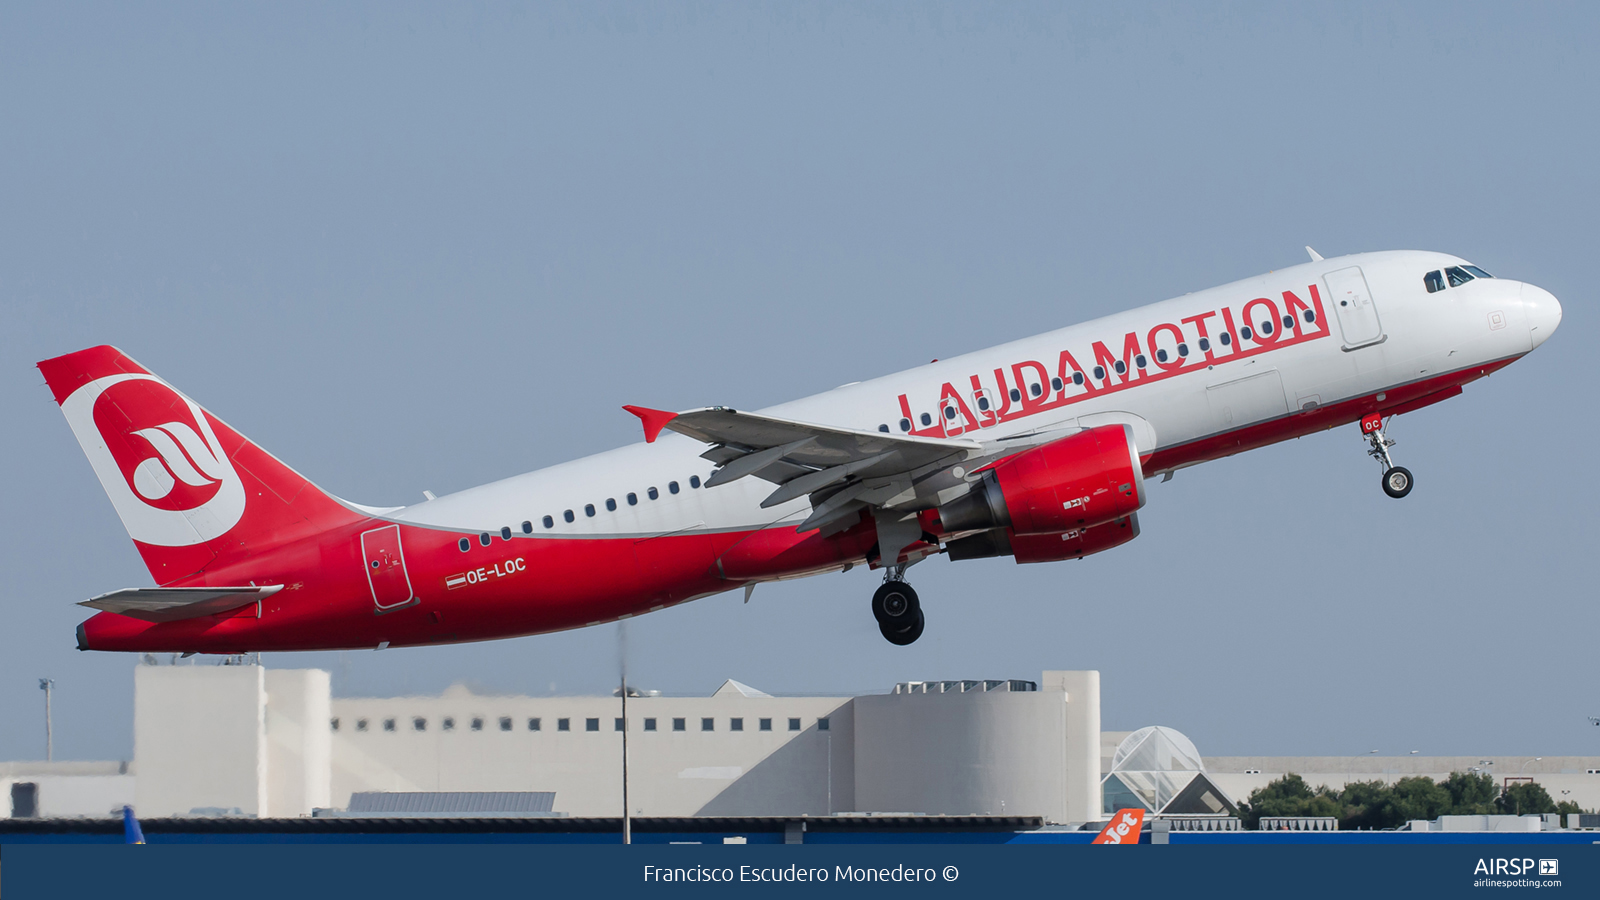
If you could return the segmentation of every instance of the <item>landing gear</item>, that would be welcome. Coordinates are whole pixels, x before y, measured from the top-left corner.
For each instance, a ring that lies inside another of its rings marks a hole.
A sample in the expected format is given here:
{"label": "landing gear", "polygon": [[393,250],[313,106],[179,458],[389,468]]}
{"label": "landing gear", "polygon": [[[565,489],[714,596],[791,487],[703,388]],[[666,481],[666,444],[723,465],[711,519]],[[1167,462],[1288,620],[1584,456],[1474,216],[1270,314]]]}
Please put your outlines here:
{"label": "landing gear", "polygon": [[874,593],[871,604],[872,612],[885,639],[898,646],[910,645],[920,637],[924,628],[924,620],[917,594],[903,579],[905,566],[891,566],[886,574],[884,584]]}
{"label": "landing gear", "polygon": [[1408,495],[1414,484],[1412,473],[1406,468],[1394,465],[1389,453],[1389,448],[1396,445],[1395,441],[1386,437],[1383,430],[1383,420],[1380,413],[1373,413],[1361,419],[1361,428],[1370,445],[1368,454],[1383,466],[1382,488],[1389,497],[1399,499]]}

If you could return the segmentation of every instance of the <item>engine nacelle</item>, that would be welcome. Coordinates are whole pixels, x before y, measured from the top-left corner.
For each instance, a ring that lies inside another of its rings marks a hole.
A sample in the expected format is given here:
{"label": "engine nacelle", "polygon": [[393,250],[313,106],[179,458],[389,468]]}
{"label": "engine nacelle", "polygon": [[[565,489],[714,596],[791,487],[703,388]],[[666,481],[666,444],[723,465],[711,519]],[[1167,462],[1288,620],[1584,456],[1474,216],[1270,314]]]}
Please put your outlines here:
{"label": "engine nacelle", "polygon": [[952,541],[946,545],[946,553],[953,561],[1011,555],[1019,563],[1051,562],[1069,559],[1078,559],[1127,543],[1139,535],[1139,526],[1136,513],[1124,518],[1083,529],[1079,529],[1058,534],[1018,535],[1007,529],[995,529]]}
{"label": "engine nacelle", "polygon": [[1130,425],[1113,424],[1089,429],[1006,459],[990,469],[970,493],[938,509],[945,533],[1007,527],[1015,535],[1054,535],[1086,529],[1129,516],[1144,505],[1143,474]]}

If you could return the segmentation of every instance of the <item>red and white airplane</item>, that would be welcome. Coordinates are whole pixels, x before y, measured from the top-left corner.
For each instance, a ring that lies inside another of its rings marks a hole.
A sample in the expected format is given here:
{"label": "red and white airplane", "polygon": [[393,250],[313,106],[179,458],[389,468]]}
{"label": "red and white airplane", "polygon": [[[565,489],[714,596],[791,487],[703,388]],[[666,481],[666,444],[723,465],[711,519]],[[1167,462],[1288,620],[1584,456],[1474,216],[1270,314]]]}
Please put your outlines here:
{"label": "red and white airplane", "polygon": [[644,424],[645,442],[405,507],[372,509],[324,492],[112,346],[94,347],[38,364],[158,587],[123,589],[82,602],[100,612],[78,626],[78,646],[87,650],[227,653],[420,645],[528,635],[603,623],[756,583],[868,566],[886,570],[871,609],[889,642],[908,645],[924,631],[917,595],[903,579],[908,566],[939,552],[955,560],[1008,555],[1022,563],[1077,559],[1133,540],[1147,477],[1358,421],[1393,498],[1411,491],[1412,473],[1391,463],[1383,420],[1444,400],[1544,343],[1561,322],[1561,307],[1551,293],[1530,284],[1496,278],[1456,257],[1430,252],[1380,252],[1325,260],[1311,251],[1312,262],[838,389],[754,413],[715,406],[676,413],[627,406]]}

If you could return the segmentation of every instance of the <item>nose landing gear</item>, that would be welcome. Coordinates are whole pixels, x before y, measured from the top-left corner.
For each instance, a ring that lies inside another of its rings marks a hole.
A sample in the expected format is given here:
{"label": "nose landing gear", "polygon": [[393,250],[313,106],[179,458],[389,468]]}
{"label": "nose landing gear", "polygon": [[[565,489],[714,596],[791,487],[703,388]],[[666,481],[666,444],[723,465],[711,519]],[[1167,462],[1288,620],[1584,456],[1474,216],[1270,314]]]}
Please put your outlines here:
{"label": "nose landing gear", "polygon": [[888,567],[883,585],[874,593],[871,603],[872,612],[885,639],[898,646],[910,645],[920,637],[924,629],[924,620],[917,594],[903,579],[906,565]]}
{"label": "nose landing gear", "polygon": [[1395,441],[1386,437],[1383,431],[1383,419],[1381,413],[1371,413],[1361,419],[1361,429],[1370,446],[1367,454],[1383,465],[1382,488],[1387,495],[1397,499],[1402,498],[1409,494],[1414,484],[1412,473],[1406,468],[1394,465],[1389,453],[1389,448],[1396,445]]}

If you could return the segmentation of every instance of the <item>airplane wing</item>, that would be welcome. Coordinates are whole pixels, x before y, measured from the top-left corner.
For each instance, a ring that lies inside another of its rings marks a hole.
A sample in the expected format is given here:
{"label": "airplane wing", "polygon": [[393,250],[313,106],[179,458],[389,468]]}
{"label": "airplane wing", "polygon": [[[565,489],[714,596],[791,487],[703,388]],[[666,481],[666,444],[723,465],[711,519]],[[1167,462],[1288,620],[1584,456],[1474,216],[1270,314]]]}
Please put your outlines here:
{"label": "airplane wing", "polygon": [[796,529],[801,532],[853,522],[858,512],[869,507],[890,509],[914,504],[919,493],[917,483],[943,468],[985,455],[982,443],[958,439],[939,439],[850,429],[740,412],[727,407],[711,407],[679,413],[624,407],[644,421],[648,441],[665,428],[711,445],[701,456],[719,467],[705,484],[713,488],[751,475],[777,486],[760,505],[766,509],[809,495],[814,512]]}
{"label": "airplane wing", "polygon": [[81,601],[77,605],[114,613],[149,622],[168,622],[223,613],[254,603],[281,590],[283,585],[270,586],[167,588],[131,588],[119,590]]}

